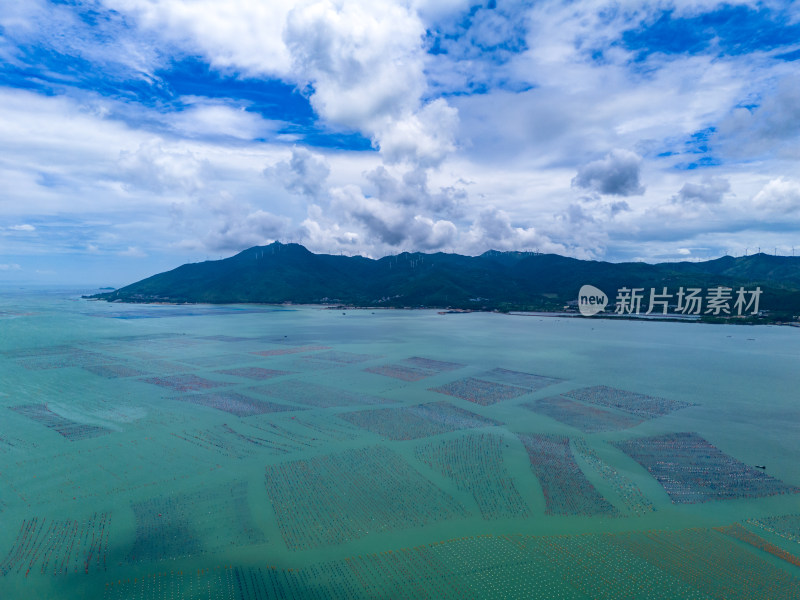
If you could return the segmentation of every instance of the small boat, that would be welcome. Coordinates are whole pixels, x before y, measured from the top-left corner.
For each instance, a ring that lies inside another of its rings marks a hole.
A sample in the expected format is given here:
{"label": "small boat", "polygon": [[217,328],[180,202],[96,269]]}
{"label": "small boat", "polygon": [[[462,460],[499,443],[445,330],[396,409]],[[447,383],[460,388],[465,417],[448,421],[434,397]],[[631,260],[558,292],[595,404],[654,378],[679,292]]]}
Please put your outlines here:
{"label": "small boat", "polygon": [[753,465],[757,468],[762,469],[766,469],[766,466],[764,465]]}

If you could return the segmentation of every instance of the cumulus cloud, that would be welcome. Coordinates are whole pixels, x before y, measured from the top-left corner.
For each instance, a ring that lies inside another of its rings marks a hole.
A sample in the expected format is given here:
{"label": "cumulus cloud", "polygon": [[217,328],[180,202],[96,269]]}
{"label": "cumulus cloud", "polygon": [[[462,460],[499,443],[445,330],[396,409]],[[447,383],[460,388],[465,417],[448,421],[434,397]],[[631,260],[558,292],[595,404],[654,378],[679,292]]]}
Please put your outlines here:
{"label": "cumulus cloud", "polygon": [[379,166],[364,175],[371,187],[367,187],[369,193],[387,203],[408,207],[417,207],[417,209],[450,216],[457,216],[461,214],[462,205],[467,199],[466,191],[461,187],[450,186],[434,191],[430,190],[428,170],[419,167],[408,170],[399,177],[395,177],[383,166]]}
{"label": "cumulus cloud", "polygon": [[772,213],[795,214],[800,213],[800,182],[787,179],[781,177],[770,181],[759,191],[753,199],[753,204],[758,208]]}
{"label": "cumulus cloud", "polygon": [[298,5],[289,12],[283,38],[291,54],[296,73],[305,79],[311,90],[310,100],[317,113],[331,123],[360,131],[369,136],[391,163],[406,160],[431,165],[438,164],[453,147],[458,112],[441,98],[428,103],[420,101],[425,89],[423,38],[426,28],[415,12],[402,4],[363,2],[334,3],[330,0]]}
{"label": "cumulus cloud", "polygon": [[573,186],[594,191],[604,195],[630,196],[644,194],[645,188],[640,182],[640,171],[642,160],[640,156],[627,150],[615,149],[609,153],[603,158],[589,163],[580,168],[572,182]]}
{"label": "cumulus cloud", "polygon": [[241,202],[226,194],[220,194],[219,196],[201,201],[198,207],[208,213],[199,224],[207,228],[204,234],[199,231],[199,239],[203,248],[213,251],[240,251],[252,246],[270,243],[289,233],[291,221],[287,218],[254,207],[247,203]]}
{"label": "cumulus cloud", "polygon": [[261,139],[275,133],[280,124],[274,121],[269,121],[254,113],[248,112],[244,106],[231,106],[223,102],[205,100],[191,99],[187,108],[180,111],[169,114],[165,120],[165,125],[169,128],[183,136],[192,138],[207,137],[233,138],[243,140]]}
{"label": "cumulus cloud", "polygon": [[349,185],[331,190],[332,199],[331,210],[339,219],[352,222],[362,233],[359,237],[364,241],[395,249],[404,245],[428,250],[441,248],[451,243],[456,235],[457,229],[454,223],[446,219],[437,219],[419,212],[420,207],[412,205],[404,205],[377,197],[365,196],[360,187],[353,185]]}
{"label": "cumulus cloud", "polygon": [[168,147],[163,140],[155,138],[139,145],[136,150],[122,150],[119,156],[119,178],[128,187],[134,187],[157,192],[179,190],[188,193],[193,193],[203,188],[203,171],[208,168],[208,164],[190,151],[183,151]]}
{"label": "cumulus cloud", "polygon": [[282,161],[264,170],[264,176],[277,179],[289,192],[306,196],[312,198],[319,198],[326,190],[327,179],[330,173],[330,168],[326,160],[321,155],[312,153],[303,147],[296,146],[292,149],[291,158],[287,161]]}
{"label": "cumulus cloud", "polygon": [[694,203],[709,204],[719,204],[723,198],[730,190],[730,182],[724,178],[705,177],[701,183],[693,183],[689,182],[685,183],[676,196],[673,197],[673,201],[688,204]]}
{"label": "cumulus cloud", "polygon": [[534,227],[514,227],[509,216],[505,211],[492,206],[483,209],[477,216],[471,226],[468,235],[470,239],[469,244],[471,248],[487,250],[489,249],[510,250],[528,249],[537,247],[546,240],[539,237]]}
{"label": "cumulus cloud", "polygon": [[134,17],[142,28],[156,32],[171,43],[204,56],[218,69],[228,69],[250,75],[285,75],[291,69],[291,60],[288,50],[280,38],[287,13],[292,7],[293,2],[255,2],[251,0],[227,0],[223,2],[212,0],[101,0],[106,7]]}

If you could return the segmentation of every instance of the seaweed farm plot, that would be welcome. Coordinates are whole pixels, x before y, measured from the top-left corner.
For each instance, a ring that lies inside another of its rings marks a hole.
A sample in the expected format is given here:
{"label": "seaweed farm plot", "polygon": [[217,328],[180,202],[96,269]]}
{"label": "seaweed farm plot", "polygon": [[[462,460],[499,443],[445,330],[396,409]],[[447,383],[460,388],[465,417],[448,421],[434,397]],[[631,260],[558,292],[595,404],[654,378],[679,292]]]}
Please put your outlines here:
{"label": "seaweed farm plot", "polygon": [[355,425],[392,440],[408,440],[431,436],[463,429],[500,425],[499,422],[456,407],[447,402],[434,402],[412,406],[358,411],[337,414],[337,416]]}
{"label": "seaweed farm plot", "polygon": [[495,368],[481,374],[480,377],[506,384],[527,388],[532,391],[537,391],[545,387],[559,383],[563,381],[562,379],[499,368]]}
{"label": "seaweed farm plot", "polygon": [[594,450],[590,448],[584,439],[576,438],[573,442],[574,451],[600,475],[613,489],[626,508],[634,515],[640,515],[649,513],[655,510],[653,503],[645,496],[640,489],[631,479],[617,471],[612,465],[602,460]]}
{"label": "seaweed farm plot", "polygon": [[80,521],[70,519],[66,520],[58,520],[36,517],[23,520],[13,546],[0,563],[0,574],[4,576],[11,574],[22,574],[26,576],[31,572],[44,574],[63,575],[71,573],[86,573],[105,570],[109,541],[110,513],[95,513],[90,517]]}
{"label": "seaweed farm plot", "polygon": [[[42,445],[35,455],[4,456],[5,465],[0,474],[0,489],[7,490],[9,498],[18,506],[37,507],[39,511],[53,503],[61,507],[65,504],[106,502],[109,498],[119,494],[128,495],[137,490],[154,486],[178,486],[191,479],[205,479],[221,466],[199,453],[182,452],[176,443],[163,444],[160,436],[129,440],[103,439],[100,444],[70,446],[62,441],[57,452],[45,452]],[[125,462],[118,459],[121,452],[126,458]]]}
{"label": "seaweed farm plot", "polygon": [[395,404],[394,400],[366,394],[361,394],[331,387],[298,380],[291,380],[278,383],[273,383],[250,388],[249,391],[260,393],[282,400],[320,408],[385,404]]}
{"label": "seaweed farm plot", "polygon": [[796,493],[800,490],[747,465],[724,453],[695,433],[676,433],[651,437],[632,439],[614,444],[647,469],[663,487],[674,504],[699,503],[713,500],[769,496],[788,493]]}
{"label": "seaweed farm plot", "polygon": [[70,348],[61,353],[46,353],[42,355],[34,355],[18,358],[17,363],[26,369],[31,370],[44,370],[57,369],[71,367],[82,367],[110,362],[107,357],[102,354],[85,350],[78,348]]}
{"label": "seaweed farm plot", "polygon": [[235,429],[227,424],[220,424],[206,429],[186,430],[179,433],[171,433],[174,437],[183,441],[230,458],[241,459],[260,453],[275,454],[283,454],[294,449],[286,449],[284,444],[275,441],[272,436],[265,437],[261,434],[251,433],[242,425],[237,425]]}
{"label": "seaweed farm plot", "polygon": [[221,355],[214,355],[206,356],[181,358],[180,361],[197,367],[204,368],[210,368],[235,365],[252,362],[252,358],[241,354],[223,354]]}
{"label": "seaweed farm plot", "polygon": [[485,406],[515,398],[530,392],[529,389],[468,377],[460,379],[430,390],[465,400]]}
{"label": "seaweed farm plot", "polygon": [[365,371],[405,381],[413,382],[442,373],[462,368],[464,365],[461,364],[419,357],[412,357],[396,363],[371,367],[365,369]]}
{"label": "seaweed farm plot", "polygon": [[557,435],[533,434],[518,434],[528,453],[532,467],[541,485],[545,500],[545,513],[552,515],[616,515],[617,511],[594,487],[585,476],[575,461],[570,446],[569,438]]}
{"label": "seaweed farm plot", "polygon": [[413,368],[423,369],[435,373],[444,373],[462,368],[464,365],[460,363],[450,362],[415,356],[404,360],[400,363]]}
{"label": "seaweed farm plot", "polygon": [[28,452],[33,449],[38,448],[39,444],[29,439],[5,433],[0,436],[0,453]]}
{"label": "seaweed farm plot", "polygon": [[197,391],[219,387],[233,385],[229,382],[225,382],[209,380],[192,374],[180,374],[146,378],[140,380],[143,382],[171,389],[178,392]]}
{"label": "seaweed farm plot", "polygon": [[415,448],[415,455],[421,461],[454,481],[459,490],[468,492],[473,495],[484,519],[524,518],[530,515],[530,511],[515,486],[505,467],[502,455],[503,437],[497,434],[487,433],[470,433],[454,439],[435,442]]}
{"label": "seaweed farm plot", "polygon": [[775,556],[800,568],[800,558],[767,541],[756,534],[748,530],[738,523],[735,523],[730,526],[715,528],[715,530],[746,543],[767,553]]}
{"label": "seaweed farm plot", "polygon": [[112,379],[118,378],[137,377],[148,375],[146,372],[124,364],[101,364],[97,365],[83,366],[85,370],[101,377]]}
{"label": "seaweed farm plot", "polygon": [[210,428],[197,430],[188,430],[173,434],[177,439],[229,457],[239,459],[259,454],[265,454],[273,456],[282,455],[318,447],[334,442],[355,439],[360,432],[351,427],[338,424],[311,414],[305,418],[292,417],[291,421],[277,422],[272,417],[260,419],[257,415],[246,422],[216,425]]}
{"label": "seaweed farm plot", "polygon": [[709,597],[700,593],[688,583],[677,578],[639,556],[621,550],[614,542],[614,536],[605,534],[585,534],[581,535],[533,536],[514,535],[507,538],[528,556],[519,561],[523,564],[533,564],[545,569],[552,578],[557,578],[562,587],[551,586],[552,594],[543,594],[538,590],[530,595],[539,598],[586,598],[612,600],[623,598],[640,598],[670,600],[704,600]]}
{"label": "seaweed farm plot", "polygon": [[301,353],[321,351],[322,350],[330,350],[329,346],[316,345],[285,347],[250,352],[253,354],[264,357],[270,357]]}
{"label": "seaweed farm plot", "polygon": [[800,544],[800,514],[794,514],[792,515],[785,515],[768,517],[764,517],[756,519],[748,519],[748,523],[759,527],[765,530],[776,534],[779,536]]}
{"label": "seaweed farm plot", "polygon": [[62,416],[49,409],[47,404],[32,404],[9,407],[8,408],[55,431],[70,441],[75,441],[102,436],[111,433],[110,429],[95,425],[77,422]]}
{"label": "seaweed farm plot", "polygon": [[213,552],[228,546],[241,546],[266,543],[264,535],[254,524],[247,499],[248,485],[243,480],[227,485],[216,485],[196,492],[158,497],[132,504],[136,526],[133,545],[127,557],[128,562],[152,562]]}
{"label": "seaweed farm plot", "polygon": [[259,400],[236,392],[213,392],[200,394],[193,393],[176,396],[172,399],[182,402],[209,407],[241,417],[270,413],[303,410],[298,407]]}
{"label": "seaweed farm plot", "polygon": [[422,526],[429,523],[466,516],[464,509],[453,499],[420,475],[391,450],[379,446],[268,466],[266,470],[266,485],[283,539],[290,550],[300,550],[341,544],[370,534]]}
{"label": "seaweed farm plot", "polygon": [[316,361],[328,361],[343,364],[356,364],[379,358],[375,355],[354,353],[334,350],[321,351],[307,357]]}
{"label": "seaweed farm plot", "polygon": [[[706,529],[692,529],[688,530],[640,532],[610,536],[615,546],[626,554],[631,554],[655,566],[686,585],[694,589],[704,597],[747,600],[757,598],[790,600],[800,596],[800,580],[762,558],[722,533]],[[679,593],[672,597],[684,598]]]}
{"label": "seaweed farm plot", "polygon": [[351,425],[338,422],[323,417],[319,415],[313,415],[304,414],[294,419],[294,423],[311,431],[314,439],[322,439],[326,441],[343,441],[355,439],[361,435],[360,431]]}
{"label": "seaweed farm plot", "polygon": [[265,380],[290,374],[292,373],[288,371],[275,370],[259,367],[243,367],[216,371],[216,372],[221,374],[255,380]]}
{"label": "seaweed farm plot", "polygon": [[545,536],[466,536],[408,548],[403,548],[328,561],[298,569],[224,567],[160,573],[128,581],[112,581],[105,586],[105,600],[141,599],[146,600],[168,600],[172,598],[256,600],[282,598],[292,600],[379,599],[482,600],[486,598],[522,600],[561,600],[639,598],[658,600],[704,600],[708,598],[791,600],[797,597],[799,580],[718,532],[703,529],[673,532],[649,531],[640,533]]}
{"label": "seaweed farm plot", "polygon": [[565,393],[562,395],[584,402],[613,408],[627,412],[646,420],[666,415],[672,412],[695,405],[682,401],[655,397],[602,385],[593,387],[574,390]]}
{"label": "seaweed farm plot", "polygon": [[436,374],[434,371],[413,367],[406,366],[398,364],[389,364],[370,367],[363,369],[368,372],[410,382],[418,381]]}
{"label": "seaweed farm plot", "polygon": [[635,426],[642,422],[643,418],[629,413],[615,412],[584,404],[562,396],[555,396],[521,404],[521,406],[587,433],[610,431],[615,431]]}

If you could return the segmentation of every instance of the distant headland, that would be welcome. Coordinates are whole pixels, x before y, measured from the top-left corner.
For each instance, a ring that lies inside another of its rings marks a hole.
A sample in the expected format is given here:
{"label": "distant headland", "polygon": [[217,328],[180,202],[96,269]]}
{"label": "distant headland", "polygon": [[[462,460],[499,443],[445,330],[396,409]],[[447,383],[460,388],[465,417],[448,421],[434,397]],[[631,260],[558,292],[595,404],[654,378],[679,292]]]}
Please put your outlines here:
{"label": "distant headland", "polygon": [[[490,250],[478,256],[438,253],[403,253],[378,259],[312,253],[301,245],[276,242],[266,246],[255,246],[227,259],[186,264],[113,291],[97,294],[89,298],[118,302],[149,303],[236,303],[344,305],[353,307],[428,308],[504,311],[577,311],[578,291],[586,283],[609,293],[611,313],[618,290],[640,289],[645,310],[648,294],[670,290],[669,297],[675,298],[677,290],[731,288],[730,309],[738,291],[760,289],[757,312],[751,304],[738,320],[785,322],[800,314],[800,258],[759,254],[736,258],[728,256],[703,262],[636,263],[615,263],[582,260],[551,254]],[[704,321],[737,317],[735,310],[697,313]],[[670,304],[670,314],[677,306]]]}

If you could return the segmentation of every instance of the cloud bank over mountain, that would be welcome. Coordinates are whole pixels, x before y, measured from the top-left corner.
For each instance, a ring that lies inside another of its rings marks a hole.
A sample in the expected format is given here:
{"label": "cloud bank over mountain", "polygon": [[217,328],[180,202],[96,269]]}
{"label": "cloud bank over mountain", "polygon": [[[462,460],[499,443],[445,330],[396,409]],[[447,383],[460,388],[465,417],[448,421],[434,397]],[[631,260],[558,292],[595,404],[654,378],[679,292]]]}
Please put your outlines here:
{"label": "cloud bank over mountain", "polygon": [[798,205],[800,12],[794,2],[575,1],[509,2],[316,0],[275,2],[252,0],[86,0],[67,3],[31,0],[0,5],[0,172],[6,187],[0,207],[0,278],[53,280],[52,272],[68,280],[91,272],[120,284],[171,265],[225,255],[274,240],[299,242],[314,251],[379,256],[404,250],[478,252],[490,249],[531,249],[606,260],[702,259],[762,247],[789,255],[798,239]]}

